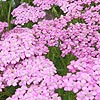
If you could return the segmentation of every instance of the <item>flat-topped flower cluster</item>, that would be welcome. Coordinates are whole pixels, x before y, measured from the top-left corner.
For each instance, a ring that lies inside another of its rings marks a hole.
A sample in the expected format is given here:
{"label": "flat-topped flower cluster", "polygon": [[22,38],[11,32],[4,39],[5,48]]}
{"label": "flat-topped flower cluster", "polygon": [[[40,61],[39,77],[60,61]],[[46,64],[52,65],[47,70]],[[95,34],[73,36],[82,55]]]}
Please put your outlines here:
{"label": "flat-topped flower cluster", "polygon": [[[100,27],[100,0],[34,0],[33,2],[34,6],[30,5],[27,3],[23,3],[13,10],[11,14],[15,18],[11,22],[17,26],[8,31],[4,29],[9,25],[5,22],[0,22],[0,31],[1,35],[0,44],[0,92],[4,88],[8,86],[19,86],[15,93],[12,97],[9,97],[5,100],[63,100],[55,91],[57,89],[62,88],[66,91],[71,91],[76,93],[76,100],[100,100],[100,43],[100,31],[99,33]],[[61,51],[61,56],[64,57],[70,53],[76,56],[79,59],[76,61],[74,60],[70,62],[70,65],[66,66],[66,70],[68,67],[69,73],[63,76],[58,75],[57,70],[53,62],[46,58],[46,54],[50,51],[48,47],[52,47],[53,46],[58,47]],[[59,18],[52,18],[48,20],[45,17],[50,9],[55,5],[59,6],[63,13]],[[33,27],[31,29],[27,27],[23,27],[23,25],[31,21],[33,23]],[[73,23],[73,20],[79,20],[75,23]]]}

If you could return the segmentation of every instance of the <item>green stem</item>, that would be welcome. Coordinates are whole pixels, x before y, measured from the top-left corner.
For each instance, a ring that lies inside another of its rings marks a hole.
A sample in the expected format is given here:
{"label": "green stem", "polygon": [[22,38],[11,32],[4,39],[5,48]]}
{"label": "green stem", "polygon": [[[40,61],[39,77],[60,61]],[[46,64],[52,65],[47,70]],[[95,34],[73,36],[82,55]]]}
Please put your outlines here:
{"label": "green stem", "polygon": [[[4,8],[2,0],[1,1],[2,8]],[[1,15],[2,17],[3,15],[3,9]]]}
{"label": "green stem", "polygon": [[3,93],[7,96],[11,96],[10,92],[5,88],[4,90],[5,92]]}
{"label": "green stem", "polygon": [[52,8],[52,13],[56,14],[54,15],[58,17],[59,17],[59,15],[55,7]]}
{"label": "green stem", "polygon": [[9,25],[8,29],[10,29],[10,18],[12,5],[12,0],[10,0],[9,6],[8,17],[8,25]]}

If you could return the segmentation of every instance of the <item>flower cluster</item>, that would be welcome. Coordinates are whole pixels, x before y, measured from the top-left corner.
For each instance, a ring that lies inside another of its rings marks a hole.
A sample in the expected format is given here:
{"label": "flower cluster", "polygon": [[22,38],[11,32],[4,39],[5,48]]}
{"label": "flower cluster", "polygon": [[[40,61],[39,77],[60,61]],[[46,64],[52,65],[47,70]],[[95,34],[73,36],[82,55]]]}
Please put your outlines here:
{"label": "flower cluster", "polygon": [[0,67],[1,70],[4,65],[5,66],[7,66],[9,63],[14,64],[15,64],[21,60],[22,60],[26,57],[31,57],[33,54],[34,56],[46,54],[48,52],[48,48],[45,46],[44,41],[40,41],[33,35],[32,30],[31,30],[27,28],[20,28],[17,27],[15,28],[9,32],[7,33],[5,33],[4,38],[3,36],[2,41],[0,41],[0,66],[2,66],[2,67]]}
{"label": "flower cluster", "polygon": [[[39,24],[33,25],[32,31],[33,30],[36,36],[39,37],[40,42],[41,41],[45,41],[45,43],[49,46],[54,46],[58,45],[58,41],[61,34],[61,33],[63,26],[67,23],[63,21],[64,22],[60,22],[60,20],[56,19],[54,20],[48,20],[50,21],[46,20],[42,20],[44,21],[37,23]],[[41,34],[39,34],[40,31]]]}
{"label": "flower cluster", "polygon": [[13,17],[16,17],[16,19],[12,20],[12,23],[16,23],[14,24],[18,25],[16,24],[20,24],[24,25],[24,24],[29,22],[30,21],[34,22],[33,23],[38,21],[38,19],[43,18],[45,16],[45,12],[44,12],[38,7],[29,6],[27,3],[22,3],[20,6],[15,9],[14,9],[12,13]]}
{"label": "flower cluster", "polygon": [[[13,99],[18,100],[26,99],[30,98],[30,100],[35,99],[39,100],[40,99],[44,98],[44,100],[54,100],[54,97],[57,100],[61,100],[59,96],[57,96],[59,95],[54,93],[55,89],[59,88],[60,87],[61,87],[62,82],[59,80],[61,80],[61,76],[56,75],[56,69],[51,61],[50,62],[48,58],[47,60],[44,56],[40,56],[34,57],[33,56],[31,57],[19,62],[19,63],[15,65],[13,64],[9,64],[7,67],[7,68],[2,74],[0,78],[2,78],[0,89],[1,87],[1,90],[4,85],[7,86],[12,86],[10,85],[16,86],[17,84],[22,87],[18,89],[17,88],[15,95],[12,96],[12,99],[10,98],[6,99],[9,100],[13,100]],[[20,96],[19,94],[20,92]],[[4,83],[6,84],[3,84]]]}
{"label": "flower cluster", "polygon": [[[60,37],[61,43],[60,48],[62,52],[62,56],[64,56],[69,53],[71,52],[72,53],[79,58],[81,57],[90,56],[97,57],[95,56],[100,55],[99,47],[100,47],[99,45],[100,41],[99,43],[100,37],[99,39],[100,35],[98,31],[97,31],[100,27],[100,26],[96,25],[91,25],[93,26],[83,23],[76,23],[75,25],[71,24],[62,34],[64,34]],[[99,50],[96,50],[97,49]]]}
{"label": "flower cluster", "polygon": [[91,25],[94,25],[92,24],[96,25],[95,24],[100,25],[100,14],[99,9],[100,11],[100,5],[95,6],[97,7],[92,7],[89,9],[90,8],[85,9],[85,13],[82,14],[82,17],[86,22],[87,23]]}
{"label": "flower cluster", "polygon": [[67,73],[67,75],[63,77],[63,82],[65,91],[74,91],[72,92],[77,93],[77,100],[84,100],[82,99],[89,100],[99,100],[100,97],[97,96],[100,94],[100,60],[99,58],[85,57],[84,58],[80,58],[80,59],[76,61],[72,61],[70,65],[67,68],[69,69],[70,73]]}

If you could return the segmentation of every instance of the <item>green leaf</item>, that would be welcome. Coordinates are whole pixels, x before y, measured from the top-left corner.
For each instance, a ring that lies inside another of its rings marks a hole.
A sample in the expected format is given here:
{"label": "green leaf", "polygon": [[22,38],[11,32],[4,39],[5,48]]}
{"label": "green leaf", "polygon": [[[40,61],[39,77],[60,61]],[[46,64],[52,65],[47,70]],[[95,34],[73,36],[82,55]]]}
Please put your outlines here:
{"label": "green leaf", "polygon": [[100,30],[97,31],[100,33]]}
{"label": "green leaf", "polygon": [[80,18],[74,18],[76,19],[72,19],[70,22],[69,21],[65,27],[66,30],[71,23],[73,23],[71,24],[82,23],[86,23],[84,19]]}
{"label": "green leaf", "polygon": [[51,9],[52,13],[53,14],[58,17],[59,17],[59,16],[55,7],[52,7],[52,11]]}
{"label": "green leaf", "polygon": [[59,95],[62,99],[63,100],[76,100],[76,94],[70,91],[66,91],[68,92],[64,91],[63,87],[62,89],[57,89],[55,92],[59,94]]}
{"label": "green leaf", "polygon": [[32,27],[34,23],[30,21],[30,22],[24,24],[23,27],[25,27],[32,28]]}
{"label": "green leaf", "polygon": [[61,15],[65,15],[63,11],[61,10],[59,6],[55,5],[54,4],[50,10],[51,14],[55,17],[59,18]]}
{"label": "green leaf", "polygon": [[11,86],[4,88],[2,92],[0,92],[0,100],[7,100],[5,99],[11,96],[15,93],[16,89],[20,86],[13,87],[15,86]]}
{"label": "green leaf", "polygon": [[93,1],[90,5],[90,6],[94,6],[94,8],[97,4],[94,2]]}
{"label": "green leaf", "polygon": [[77,18],[70,21],[72,22],[69,22],[73,24],[80,23],[85,23],[85,20],[81,18]]}
{"label": "green leaf", "polygon": [[7,21],[8,12],[9,6],[9,2],[0,2],[0,21]]}

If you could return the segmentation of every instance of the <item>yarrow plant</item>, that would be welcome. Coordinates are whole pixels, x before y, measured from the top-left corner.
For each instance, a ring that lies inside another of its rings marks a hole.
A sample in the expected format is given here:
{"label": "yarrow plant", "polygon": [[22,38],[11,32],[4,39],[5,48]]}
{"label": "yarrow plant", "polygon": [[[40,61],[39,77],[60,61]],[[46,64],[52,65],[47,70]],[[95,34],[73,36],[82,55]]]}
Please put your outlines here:
{"label": "yarrow plant", "polygon": [[[0,3],[0,45],[0,100],[100,100],[100,0],[28,0],[30,1],[24,0],[5,0],[5,2],[2,0]],[[5,11],[4,5],[8,7],[7,18],[8,19],[4,19],[4,15]],[[10,90],[9,88],[13,88],[15,90]],[[71,97],[71,93],[75,94]],[[64,91],[62,94],[62,90]]]}

